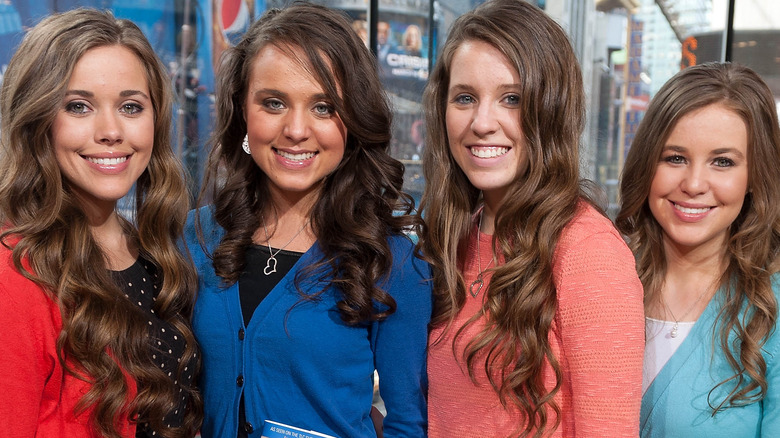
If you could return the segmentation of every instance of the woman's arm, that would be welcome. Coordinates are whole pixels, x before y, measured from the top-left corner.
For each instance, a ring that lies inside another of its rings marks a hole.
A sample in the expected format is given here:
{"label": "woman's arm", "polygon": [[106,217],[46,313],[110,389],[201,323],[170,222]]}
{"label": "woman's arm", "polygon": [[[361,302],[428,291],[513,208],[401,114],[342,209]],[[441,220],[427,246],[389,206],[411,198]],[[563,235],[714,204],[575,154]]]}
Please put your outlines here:
{"label": "woman's arm", "polygon": [[[633,256],[617,233],[609,229],[566,242],[555,269],[559,308],[556,318],[564,360],[571,386],[571,412],[563,412],[564,417],[572,414],[578,436],[621,437],[638,437],[638,424],[641,401],[641,391],[644,333],[643,289],[636,273]],[[584,229],[594,229],[586,223]]]}
{"label": "woman's arm", "polygon": [[427,415],[426,394],[427,390],[426,357],[428,324],[431,316],[431,276],[428,264],[413,256],[411,243],[407,239],[397,238],[390,242],[394,257],[393,268],[386,289],[395,300],[397,305],[396,312],[380,323],[373,325],[372,342],[374,346],[375,363],[379,376],[380,393],[384,401],[387,413],[383,423],[383,433],[386,438],[403,437],[425,437],[427,428]]}
{"label": "woman's arm", "polygon": [[39,288],[16,273],[0,272],[5,277],[0,284],[0,357],[0,427],[3,436],[14,437],[31,437],[37,434],[42,400],[46,396],[47,384],[54,385],[63,377],[52,374],[58,366],[55,343],[58,333],[59,309],[43,293]]}
{"label": "woman's arm", "polygon": [[[762,409],[761,434],[761,438],[770,438],[780,436],[780,333],[776,325],[774,332],[770,336],[768,341],[764,346],[764,357],[767,362],[766,378],[767,382],[767,391],[761,403]],[[773,277],[773,289],[777,300],[780,301],[780,274],[776,273]]]}

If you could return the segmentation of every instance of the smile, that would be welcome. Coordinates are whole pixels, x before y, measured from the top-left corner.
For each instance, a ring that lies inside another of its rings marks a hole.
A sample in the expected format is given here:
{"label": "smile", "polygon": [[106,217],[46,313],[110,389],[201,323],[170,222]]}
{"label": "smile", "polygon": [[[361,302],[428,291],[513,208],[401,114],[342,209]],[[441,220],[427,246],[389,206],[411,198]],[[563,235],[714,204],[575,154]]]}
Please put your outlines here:
{"label": "smile", "polygon": [[712,207],[693,208],[689,208],[681,206],[675,203],[673,203],[674,208],[679,211],[685,214],[701,214],[706,212],[710,210]]}
{"label": "smile", "polygon": [[122,156],[124,157],[103,158],[85,157],[85,159],[92,163],[99,165],[116,165],[127,161],[128,156]]}
{"label": "smile", "polygon": [[494,146],[489,147],[470,147],[469,149],[472,155],[479,158],[493,158],[504,155],[508,152],[510,148],[506,147]]}
{"label": "smile", "polygon": [[306,152],[302,153],[294,154],[279,150],[274,148],[274,152],[278,155],[286,159],[293,161],[302,161],[307,160],[312,158],[317,154],[314,152]]}

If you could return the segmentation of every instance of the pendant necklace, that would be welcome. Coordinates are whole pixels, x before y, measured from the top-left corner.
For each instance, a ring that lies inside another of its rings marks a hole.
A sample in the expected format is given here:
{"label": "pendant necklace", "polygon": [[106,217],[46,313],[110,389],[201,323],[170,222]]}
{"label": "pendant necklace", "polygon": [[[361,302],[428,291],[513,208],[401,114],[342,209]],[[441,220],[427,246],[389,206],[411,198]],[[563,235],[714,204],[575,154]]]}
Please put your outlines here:
{"label": "pendant necklace", "polygon": [[683,319],[690,313],[703,297],[707,292],[710,289],[708,288],[704,290],[694,302],[678,320],[675,316],[668,305],[665,300],[661,296],[661,300],[669,313],[672,317],[674,321],[674,324],[669,334],[671,338],[676,338],[678,335],[679,322]]}
{"label": "pendant necklace", "polygon": [[483,275],[488,269],[493,262],[492,258],[484,270],[482,270],[481,265],[480,242],[480,233],[483,214],[484,208],[480,212],[480,216],[478,225],[477,240],[478,273],[477,278],[470,284],[469,288],[469,292],[472,297],[476,298],[480,292],[484,284]]}
{"label": "pendant necklace", "polygon": [[267,261],[266,266],[262,272],[267,276],[268,276],[276,272],[277,262],[276,256],[286,247],[307,227],[309,223],[309,219],[307,219],[302,228],[296,232],[294,236],[286,243],[281,247],[276,250],[276,252],[273,251],[270,245],[269,237],[266,225],[264,219],[263,215],[261,214],[262,221],[266,239],[266,244],[268,248],[270,255]]}

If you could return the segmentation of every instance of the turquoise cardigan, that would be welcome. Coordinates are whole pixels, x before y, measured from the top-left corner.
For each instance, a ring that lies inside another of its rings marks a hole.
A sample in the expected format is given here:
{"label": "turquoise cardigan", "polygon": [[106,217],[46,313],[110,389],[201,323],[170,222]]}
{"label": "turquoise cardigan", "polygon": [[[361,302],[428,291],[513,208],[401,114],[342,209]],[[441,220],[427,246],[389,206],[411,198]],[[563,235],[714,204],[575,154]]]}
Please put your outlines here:
{"label": "turquoise cardigan", "polygon": [[[710,394],[715,385],[734,374],[720,350],[719,342],[713,346],[712,332],[717,315],[722,305],[722,294],[717,294],[708,305],[686,338],[643,395],[640,420],[640,435],[645,438],[666,437],[724,437],[732,438],[751,437],[774,438],[780,437],[780,363],[777,358],[780,353],[780,335],[776,328],[763,347],[763,354],[767,367],[768,390],[762,400],[745,406],[725,409],[714,416],[708,402],[708,395],[713,404],[724,400],[728,391],[723,387],[719,387]],[[776,297],[780,296],[780,275],[775,274],[772,279],[773,289]]]}

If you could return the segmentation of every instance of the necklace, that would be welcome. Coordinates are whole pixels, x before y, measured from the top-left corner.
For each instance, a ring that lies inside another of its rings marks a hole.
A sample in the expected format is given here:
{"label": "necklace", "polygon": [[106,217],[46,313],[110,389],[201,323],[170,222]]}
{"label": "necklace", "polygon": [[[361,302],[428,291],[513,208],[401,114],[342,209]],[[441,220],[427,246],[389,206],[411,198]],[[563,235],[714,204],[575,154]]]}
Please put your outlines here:
{"label": "necklace", "polygon": [[675,339],[678,335],[679,322],[687,316],[701,300],[710,288],[706,288],[698,297],[694,302],[678,320],[675,316],[668,305],[665,300],[661,296],[661,300],[669,313],[672,317],[674,321],[674,324],[670,332],[670,336]]}
{"label": "necklace", "polygon": [[484,284],[483,274],[485,273],[493,262],[492,258],[484,270],[481,267],[480,240],[480,233],[483,214],[484,208],[480,213],[480,217],[478,226],[477,239],[478,272],[477,278],[470,284],[469,288],[469,292],[472,297],[476,298],[480,292]]}
{"label": "necklace", "polygon": [[270,245],[269,237],[265,221],[263,216],[261,215],[265,235],[266,239],[266,244],[268,248],[270,255],[267,261],[266,267],[264,268],[263,273],[268,276],[276,272],[277,261],[276,256],[286,247],[307,227],[309,223],[309,219],[307,219],[302,228],[296,232],[294,236],[286,243],[281,247],[276,250],[276,252],[273,251]]}

